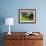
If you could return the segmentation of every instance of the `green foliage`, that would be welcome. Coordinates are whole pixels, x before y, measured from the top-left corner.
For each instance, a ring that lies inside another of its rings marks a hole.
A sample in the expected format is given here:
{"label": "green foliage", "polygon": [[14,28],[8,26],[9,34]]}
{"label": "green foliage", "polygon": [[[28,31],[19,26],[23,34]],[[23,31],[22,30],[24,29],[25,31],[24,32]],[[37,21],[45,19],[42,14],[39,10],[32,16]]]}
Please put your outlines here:
{"label": "green foliage", "polygon": [[28,21],[28,18],[26,18],[22,16],[21,19],[21,21]]}

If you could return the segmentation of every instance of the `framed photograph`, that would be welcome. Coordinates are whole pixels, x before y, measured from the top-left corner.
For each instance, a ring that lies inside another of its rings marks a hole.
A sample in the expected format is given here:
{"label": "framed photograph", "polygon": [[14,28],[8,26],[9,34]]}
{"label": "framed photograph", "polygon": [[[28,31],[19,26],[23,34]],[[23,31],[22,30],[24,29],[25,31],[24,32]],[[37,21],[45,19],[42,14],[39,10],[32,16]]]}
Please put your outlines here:
{"label": "framed photograph", "polygon": [[19,9],[19,23],[36,23],[36,9]]}

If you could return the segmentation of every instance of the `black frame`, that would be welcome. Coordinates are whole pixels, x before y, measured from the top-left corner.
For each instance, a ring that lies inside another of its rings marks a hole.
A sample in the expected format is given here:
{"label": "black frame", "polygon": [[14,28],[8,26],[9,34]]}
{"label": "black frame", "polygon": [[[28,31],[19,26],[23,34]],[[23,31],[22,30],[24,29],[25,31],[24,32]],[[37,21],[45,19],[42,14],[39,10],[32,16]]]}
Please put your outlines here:
{"label": "black frame", "polygon": [[[20,23],[36,23],[36,9],[19,9],[18,15],[19,13],[18,19],[19,24]],[[32,21],[28,22],[29,21],[25,22],[21,22],[20,19],[20,15],[21,11],[24,11],[25,10],[34,12],[34,22],[33,21],[31,22]]]}

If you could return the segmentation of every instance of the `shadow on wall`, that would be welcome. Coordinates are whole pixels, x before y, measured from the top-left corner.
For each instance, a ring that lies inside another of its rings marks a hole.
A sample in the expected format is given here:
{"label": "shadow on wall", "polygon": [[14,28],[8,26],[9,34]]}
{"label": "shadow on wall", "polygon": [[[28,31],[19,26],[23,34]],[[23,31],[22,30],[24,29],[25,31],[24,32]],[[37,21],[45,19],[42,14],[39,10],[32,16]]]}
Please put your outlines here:
{"label": "shadow on wall", "polygon": [[4,46],[3,44],[4,36],[3,38],[3,33],[0,33],[0,46]]}
{"label": "shadow on wall", "polygon": [[4,33],[2,31],[2,26],[5,22],[5,17],[4,16],[0,16],[0,46],[3,46],[3,38],[4,40],[3,35]]}

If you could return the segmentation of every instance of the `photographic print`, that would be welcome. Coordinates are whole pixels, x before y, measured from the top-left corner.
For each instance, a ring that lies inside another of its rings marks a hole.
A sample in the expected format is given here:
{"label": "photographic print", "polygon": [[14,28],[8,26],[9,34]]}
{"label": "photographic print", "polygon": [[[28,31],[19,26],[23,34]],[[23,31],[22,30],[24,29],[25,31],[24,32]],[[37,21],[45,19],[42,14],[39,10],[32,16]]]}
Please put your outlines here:
{"label": "photographic print", "polygon": [[19,23],[36,23],[36,9],[19,9]]}

